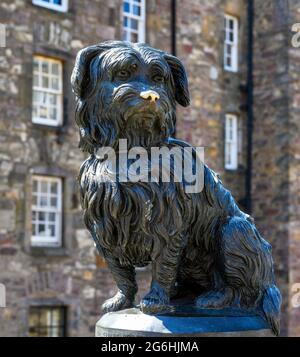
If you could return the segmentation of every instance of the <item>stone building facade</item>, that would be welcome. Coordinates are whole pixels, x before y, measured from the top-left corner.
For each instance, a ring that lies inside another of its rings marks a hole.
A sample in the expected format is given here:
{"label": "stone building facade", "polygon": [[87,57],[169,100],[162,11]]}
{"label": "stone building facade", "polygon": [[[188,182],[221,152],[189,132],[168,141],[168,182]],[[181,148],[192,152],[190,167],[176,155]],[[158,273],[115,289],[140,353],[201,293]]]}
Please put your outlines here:
{"label": "stone building facade", "polygon": [[[37,5],[43,1],[19,0],[0,2],[0,22],[6,26],[6,47],[0,48],[0,281],[6,288],[6,308],[0,308],[0,336],[27,336],[31,334],[30,326],[36,319],[38,309],[63,309],[64,333],[70,336],[92,336],[102,301],[113,294],[115,287],[103,260],[98,256],[83,224],[76,180],[77,173],[84,156],[78,149],[78,134],[74,124],[74,102],[69,80],[76,54],[82,47],[105,40],[122,38],[123,0],[69,0],[67,12],[58,11]],[[184,63],[188,72],[191,96],[191,107],[183,109],[178,107],[177,136],[196,145],[205,147],[205,159],[209,166],[219,173],[242,207],[246,206],[247,148],[247,123],[249,111],[247,107],[248,35],[248,0],[176,0],[176,17],[172,12],[174,0],[145,0],[145,23],[144,40],[152,46],[171,52],[176,48],[176,54]],[[299,178],[300,132],[298,115],[300,83],[297,74],[300,50],[291,46],[290,41],[292,35],[289,30],[294,23],[300,22],[300,8],[296,1],[289,0],[268,1],[256,0],[254,7],[253,59],[254,99],[253,145],[252,156],[252,213],[262,234],[273,244],[277,278],[284,297],[282,335],[300,335],[299,310],[291,305],[292,285],[300,281],[300,270],[297,266],[300,255]],[[56,247],[32,246],[32,221],[33,177],[60,177],[62,184],[62,243]],[[33,123],[32,118],[34,55],[61,61],[62,65],[62,122],[57,126]],[[238,69],[235,73],[224,69],[224,13],[238,19]],[[239,120],[239,139],[238,164],[235,170],[225,169],[224,155],[225,119],[227,114],[234,114]],[[141,270],[138,274],[141,287],[139,297],[146,291],[149,284],[149,272]]]}

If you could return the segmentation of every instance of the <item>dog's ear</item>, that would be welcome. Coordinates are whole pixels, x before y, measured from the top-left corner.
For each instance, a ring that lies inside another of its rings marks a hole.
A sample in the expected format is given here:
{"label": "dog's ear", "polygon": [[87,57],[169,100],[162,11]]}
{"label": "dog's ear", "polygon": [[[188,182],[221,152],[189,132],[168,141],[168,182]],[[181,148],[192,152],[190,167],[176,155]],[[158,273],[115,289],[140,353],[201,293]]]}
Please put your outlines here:
{"label": "dog's ear", "polygon": [[170,67],[174,83],[174,90],[175,98],[178,103],[184,107],[187,107],[190,103],[190,99],[188,85],[188,81],[185,69],[181,61],[176,57],[169,54],[166,54],[164,57]]}
{"label": "dog's ear", "polygon": [[78,52],[75,63],[73,71],[71,77],[71,83],[73,91],[78,98],[82,98],[83,94],[90,82],[96,76],[92,76],[90,72],[90,65],[92,60],[103,51],[103,46],[99,45],[93,45],[95,46],[90,46],[83,49]]}

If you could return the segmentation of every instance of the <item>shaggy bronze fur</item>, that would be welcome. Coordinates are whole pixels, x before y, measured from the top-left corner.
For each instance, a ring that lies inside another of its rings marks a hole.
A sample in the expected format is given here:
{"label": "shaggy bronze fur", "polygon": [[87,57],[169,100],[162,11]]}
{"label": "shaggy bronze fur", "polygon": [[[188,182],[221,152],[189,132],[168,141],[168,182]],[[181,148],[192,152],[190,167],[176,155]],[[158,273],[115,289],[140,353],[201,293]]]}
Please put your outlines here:
{"label": "shaggy bronze fur", "polygon": [[[273,264],[270,245],[261,237],[254,224],[253,219],[239,209],[230,192],[225,189],[217,175],[204,165],[204,189],[199,193],[186,193],[185,182],[176,182],[171,174],[171,182],[123,182],[111,180],[104,160],[97,158],[96,151],[103,146],[111,146],[118,152],[118,139],[127,139],[129,147],[140,146],[149,151],[153,146],[184,149],[188,144],[173,138],[176,117],[175,112],[176,102],[184,106],[189,105],[188,83],[184,67],[177,58],[144,44],[133,44],[126,42],[106,42],[80,50],[72,76],[73,90],[76,96],[76,122],[80,131],[80,147],[91,155],[80,168],[79,181],[85,223],[93,238],[99,251],[105,258],[119,289],[118,293],[103,305],[104,311],[114,311],[132,306],[137,289],[135,278],[135,266],[144,266],[152,262],[153,271],[151,289],[139,304],[144,313],[161,313],[170,309],[170,297],[190,291],[196,293],[195,304],[201,308],[215,308],[234,307],[254,308],[262,313],[275,333],[279,334],[279,314],[281,297],[274,281]],[[141,92],[152,90],[157,96],[141,97]]]}

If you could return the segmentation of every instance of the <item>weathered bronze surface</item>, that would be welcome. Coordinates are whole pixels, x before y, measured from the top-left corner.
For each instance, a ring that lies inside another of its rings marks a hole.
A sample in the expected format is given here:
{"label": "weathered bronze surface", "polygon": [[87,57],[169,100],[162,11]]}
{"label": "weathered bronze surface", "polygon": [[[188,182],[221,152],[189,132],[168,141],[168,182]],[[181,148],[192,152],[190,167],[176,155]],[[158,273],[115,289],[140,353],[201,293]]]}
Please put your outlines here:
{"label": "weathered bronze surface", "polygon": [[[151,147],[184,148],[191,145],[173,137],[176,117],[175,108],[176,102],[185,107],[190,102],[186,72],[179,59],[145,44],[133,44],[126,42],[109,41],[85,48],[78,53],[71,80],[77,103],[75,120],[79,128],[81,149],[91,154],[81,167],[79,176],[80,190],[85,223],[92,236],[99,251],[105,258],[119,289],[116,295],[104,303],[103,308],[106,312],[115,311],[132,307],[137,289],[135,278],[135,267],[152,263],[152,282],[150,290],[140,303],[140,309],[147,314],[159,314],[173,310],[171,302],[175,297],[189,295],[197,307],[203,309],[222,309],[228,307],[254,309],[263,316],[275,334],[279,334],[279,316],[281,296],[275,284],[271,247],[257,231],[252,218],[239,209],[231,194],[213,171],[204,164],[204,189],[198,193],[186,193],[185,182],[176,182],[172,174],[169,182],[122,182],[118,179],[112,180],[105,160],[97,157],[97,151],[102,147],[113,147],[117,153],[119,139],[127,139],[128,148],[143,147],[149,152]],[[125,168],[117,165],[117,174]]]}

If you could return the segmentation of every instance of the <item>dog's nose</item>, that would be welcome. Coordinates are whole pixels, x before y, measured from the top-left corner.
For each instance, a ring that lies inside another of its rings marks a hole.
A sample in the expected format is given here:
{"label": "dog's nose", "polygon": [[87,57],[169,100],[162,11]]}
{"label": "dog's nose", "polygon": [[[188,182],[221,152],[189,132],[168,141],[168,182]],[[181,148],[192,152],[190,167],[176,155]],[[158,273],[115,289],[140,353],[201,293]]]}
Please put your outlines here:
{"label": "dog's nose", "polygon": [[148,91],[143,91],[140,93],[140,97],[146,100],[150,100],[152,102],[156,102],[160,97],[158,93],[152,90],[146,90]]}

